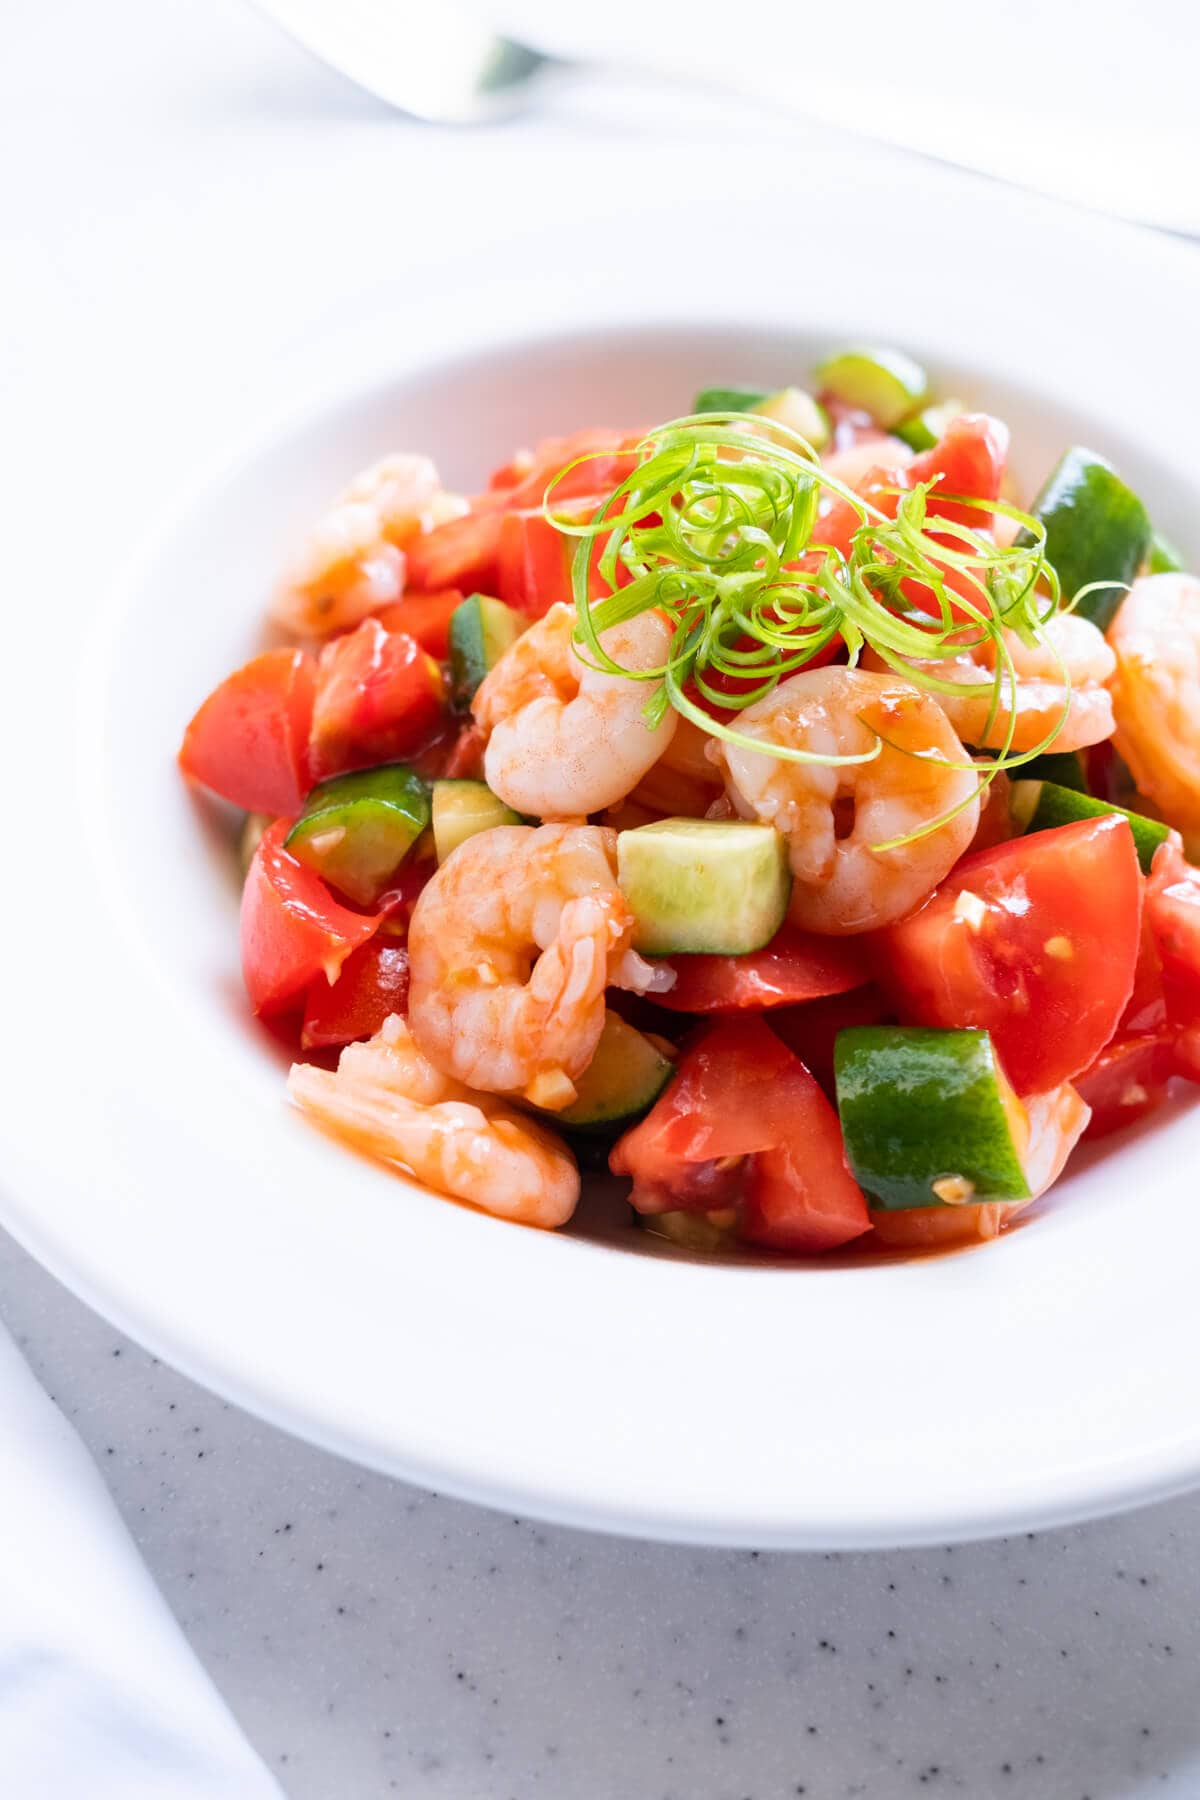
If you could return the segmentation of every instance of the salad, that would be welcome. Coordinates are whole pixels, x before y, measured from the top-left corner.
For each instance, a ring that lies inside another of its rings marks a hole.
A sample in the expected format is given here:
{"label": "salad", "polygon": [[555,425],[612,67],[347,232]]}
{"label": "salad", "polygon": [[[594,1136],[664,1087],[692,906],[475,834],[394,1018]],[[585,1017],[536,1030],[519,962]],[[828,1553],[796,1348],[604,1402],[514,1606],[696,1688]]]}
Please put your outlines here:
{"label": "salad", "polygon": [[179,760],[187,778],[244,810],[241,960],[250,1006],[292,1036],[291,1101],[331,1133],[443,1194],[529,1226],[561,1227],[577,1206],[581,1163],[625,1177],[638,1223],[695,1251],[825,1252],[858,1240],[919,1249],[994,1237],[1057,1180],[1080,1138],[1106,1136],[1154,1111],[1175,1081],[1200,1081],[1200,879],[1186,848],[1200,833],[1200,585],[1105,458],[1071,446],[1025,509],[1011,487],[1005,424],[931,391],[925,372],[900,351],[850,349],[830,355],[803,389],[702,391],[688,415],[649,429],[590,429],[520,450],[471,498],[447,492],[427,457],[391,454],[355,478],[297,550],[270,604],[281,639],[221,682],[187,725]]}

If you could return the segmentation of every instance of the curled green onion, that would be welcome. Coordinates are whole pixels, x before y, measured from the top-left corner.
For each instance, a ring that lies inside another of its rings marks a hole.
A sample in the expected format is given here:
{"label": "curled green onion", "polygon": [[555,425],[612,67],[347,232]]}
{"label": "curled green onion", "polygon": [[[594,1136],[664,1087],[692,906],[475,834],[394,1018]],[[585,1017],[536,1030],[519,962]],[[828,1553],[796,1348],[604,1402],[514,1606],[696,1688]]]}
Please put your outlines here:
{"label": "curled green onion", "polygon": [[[882,490],[896,501],[894,516],[852,490],[822,465],[812,447],[786,425],[736,414],[703,414],[671,421],[650,432],[638,447],[639,461],[588,520],[555,512],[553,495],[563,470],[545,491],[544,514],[559,531],[578,540],[572,566],[577,651],[595,668],[652,684],[646,720],[656,724],[671,706],[711,735],[788,761],[829,765],[867,763],[880,753],[882,740],[860,755],[819,754],[754,738],[705,708],[739,715],[840,639],[854,665],[868,646],[886,666],[928,694],[977,696],[982,684],[957,682],[938,665],[981,653],[993,670],[986,742],[1008,695],[1010,715],[1003,742],[980,775],[980,794],[1000,772],[1031,760],[1052,745],[1070,709],[1070,674],[1055,650],[1065,694],[1062,714],[1035,749],[1014,752],[1017,678],[1005,633],[1011,631],[1024,645],[1047,644],[1044,625],[1062,605],[1057,576],[1046,558],[1042,522],[1007,503],[938,493],[936,499],[1017,521],[1031,541],[1002,546],[960,520],[927,515],[932,482]],[[653,608],[663,612],[673,627],[669,657],[655,669],[625,669],[600,642],[607,629]],[[822,501],[828,497],[849,504],[859,520],[846,551],[822,541]],[[588,595],[593,568],[609,591],[597,600]],[[912,582],[924,588],[921,606],[911,600]]]}

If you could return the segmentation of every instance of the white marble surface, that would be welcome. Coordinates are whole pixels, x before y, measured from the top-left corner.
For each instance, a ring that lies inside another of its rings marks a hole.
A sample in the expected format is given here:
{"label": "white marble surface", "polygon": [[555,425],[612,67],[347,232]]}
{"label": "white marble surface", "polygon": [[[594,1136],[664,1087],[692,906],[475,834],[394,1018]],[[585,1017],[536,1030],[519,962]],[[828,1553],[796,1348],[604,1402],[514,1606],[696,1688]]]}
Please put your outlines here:
{"label": "white marble surface", "polygon": [[[1137,1800],[1159,1791],[1200,1794],[1200,1497],[1073,1531],[950,1551],[831,1557],[735,1554],[620,1543],[493,1515],[364,1474],[228,1408],[119,1337],[6,1241],[0,1239],[0,1312],[94,1454],[171,1606],[292,1800],[531,1800],[751,1800],[947,1791],[1033,1800]],[[470,140],[413,133],[295,52],[236,0],[9,1],[0,74],[0,147],[6,280],[0,287],[0,486],[16,496],[25,539],[46,545],[41,603],[60,624],[177,482],[303,378],[310,344],[352,340],[363,291],[402,301],[424,262],[520,238],[540,228],[531,200],[553,172],[578,213],[610,204],[614,171],[632,169],[653,135],[634,110],[615,129],[604,96],[585,86],[539,124]],[[667,121],[681,172],[704,136],[697,111],[680,103]],[[798,133],[812,180],[841,144]],[[744,141],[755,122],[730,114],[723,138]]]}

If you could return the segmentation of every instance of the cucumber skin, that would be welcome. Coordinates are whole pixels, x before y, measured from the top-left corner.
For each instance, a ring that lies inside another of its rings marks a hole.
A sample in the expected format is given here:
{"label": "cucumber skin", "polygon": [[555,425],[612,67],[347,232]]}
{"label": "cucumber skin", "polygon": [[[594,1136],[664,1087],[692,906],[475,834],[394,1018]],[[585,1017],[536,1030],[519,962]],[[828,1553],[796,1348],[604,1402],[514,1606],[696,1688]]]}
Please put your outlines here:
{"label": "cucumber skin", "polygon": [[[358,905],[372,906],[431,820],[430,786],[412,769],[399,763],[380,765],[331,778],[311,789],[303,812],[286,835],[283,847]],[[307,853],[310,838],[338,825],[351,835],[330,856],[323,858]],[[372,849],[380,846],[379,831],[396,840],[408,836],[399,853],[372,857]]]}
{"label": "cucumber skin", "polygon": [[592,1062],[576,1083],[578,1098],[568,1107],[556,1113],[538,1111],[540,1116],[557,1129],[586,1138],[614,1138],[646,1114],[659,1098],[675,1073],[675,1066],[645,1035],[609,1010]]}
{"label": "cucumber skin", "polygon": [[486,595],[471,594],[451,614],[449,629],[449,653],[452,689],[456,703],[462,710],[468,708],[484,678],[519,634],[518,621],[514,610],[504,602]]}
{"label": "cucumber skin", "polygon": [[[1149,875],[1155,853],[1170,835],[1169,827],[1163,823],[1044,779],[1040,785],[1040,791],[1024,834],[1051,829],[1083,819],[1113,815],[1125,818],[1129,823],[1142,872]],[[1013,783],[1015,791],[1023,785],[1018,781]]]}
{"label": "cucumber skin", "polygon": [[[1046,529],[1045,555],[1058,574],[1063,601],[1070,601],[1081,588],[1094,581],[1111,581],[1122,585],[1087,594],[1075,611],[1106,631],[1125,596],[1122,590],[1132,584],[1146,558],[1151,539],[1151,525],[1143,503],[1104,459],[1077,445],[1065,451],[1030,509]],[[1034,537],[1023,527],[1015,542],[1026,547],[1034,545]]]}
{"label": "cucumber skin", "polygon": [[929,383],[924,369],[905,353],[893,349],[852,347],[838,352],[823,360],[815,372],[814,379],[820,391],[867,412],[884,430],[891,431],[903,421],[924,409],[928,401]]}
{"label": "cucumber skin", "polygon": [[1085,795],[1089,792],[1085,765],[1081,753],[1073,751],[1064,753],[1043,752],[1027,763],[1020,765],[1019,772],[1012,777],[1014,783],[1023,780],[1039,780]]}
{"label": "cucumber skin", "polygon": [[882,1026],[851,1027],[839,1033],[835,1045],[835,1072],[838,1106],[849,1167],[874,1207],[889,1211],[945,1205],[932,1190],[932,1181],[957,1174],[973,1183],[977,1202],[1028,1199],[1030,1190],[1011,1138],[989,1034],[984,1031]]}
{"label": "cucumber skin", "polygon": [[767,392],[735,386],[706,388],[697,394],[693,406],[693,414],[710,413],[747,412],[760,404],[768,397]]}

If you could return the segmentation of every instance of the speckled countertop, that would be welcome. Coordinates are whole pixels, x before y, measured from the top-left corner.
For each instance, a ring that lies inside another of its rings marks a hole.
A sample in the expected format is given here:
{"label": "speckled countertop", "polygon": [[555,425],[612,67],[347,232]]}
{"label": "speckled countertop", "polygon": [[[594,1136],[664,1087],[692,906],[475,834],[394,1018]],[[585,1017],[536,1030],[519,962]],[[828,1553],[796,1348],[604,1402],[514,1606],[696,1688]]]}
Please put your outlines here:
{"label": "speckled countertop", "polygon": [[[96,1458],[169,1604],[292,1800],[781,1800],[944,1791],[1025,1800],[1134,1800],[1164,1791],[1200,1796],[1200,1496],[1086,1528],[955,1550],[828,1556],[715,1552],[608,1540],[489,1513],[363,1473],[227,1407],[130,1344],[0,1238],[0,1313]],[[96,455],[79,499],[95,564],[118,554],[171,492],[264,406],[276,407],[319,332],[350,331],[363,287],[404,274],[403,237],[379,224],[401,213],[433,262],[473,233],[504,229],[506,196],[543,191],[550,161],[612,148],[608,99],[510,135],[495,155],[405,127],[293,50],[239,0],[209,0],[203,9],[165,0],[59,1],[15,8],[0,69],[0,129],[19,146],[22,179],[6,192],[8,343],[23,347],[5,377],[5,422],[39,455],[48,375],[75,397],[77,434],[92,419],[124,428],[122,456]],[[588,183],[583,162],[560,169],[577,209],[613,183]],[[60,608],[84,591],[67,559]]]}
{"label": "speckled countertop", "polygon": [[1200,1795],[1200,1495],[1082,1528],[954,1549],[851,1555],[754,1554],[622,1542],[491,1513],[362,1472],[230,1408],[147,1355],[74,1300],[9,1242],[0,1240],[0,1313],[100,1464],[140,1548],[195,1648],[292,1800],[761,1800],[948,1793],[1036,1800],[1139,1800],[1159,1792]]}

